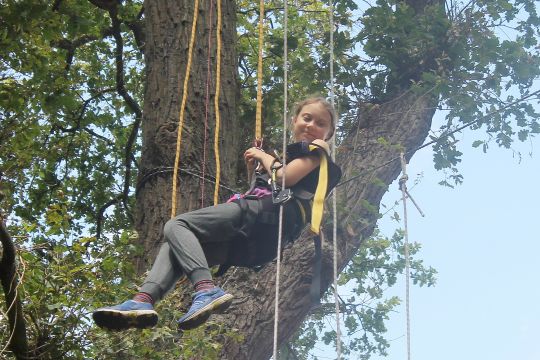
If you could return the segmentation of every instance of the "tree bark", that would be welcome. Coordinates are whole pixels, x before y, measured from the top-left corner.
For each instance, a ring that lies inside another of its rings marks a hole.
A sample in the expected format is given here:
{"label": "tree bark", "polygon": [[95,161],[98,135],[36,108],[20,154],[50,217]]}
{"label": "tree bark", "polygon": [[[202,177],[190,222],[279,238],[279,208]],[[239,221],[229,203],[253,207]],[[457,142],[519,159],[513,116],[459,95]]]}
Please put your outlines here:
{"label": "tree bark", "polygon": [[[145,1],[146,39],[144,49],[146,72],[146,83],[142,127],[142,153],[137,194],[136,227],[144,252],[136,260],[136,268],[140,274],[148,269],[162,240],[161,232],[163,225],[171,216],[172,180],[178,126],[193,18],[194,0]],[[179,166],[201,174],[204,166],[205,110],[208,105],[209,123],[205,172],[211,177],[216,175],[214,151],[215,108],[214,101],[216,82],[216,5],[214,0],[212,15],[209,1],[200,1],[195,38],[182,136]],[[221,87],[219,106],[221,117],[219,150],[221,161],[221,184],[235,184],[239,150],[239,138],[233,134],[238,125],[236,114],[237,82],[237,70],[235,44],[236,28],[235,2],[231,0],[223,0],[222,5]],[[201,197],[201,183],[198,178],[181,172],[178,181],[177,195],[178,201],[177,214],[201,207],[201,199],[205,199],[205,205],[212,205],[214,186],[210,183],[205,184],[205,195]],[[210,96],[208,103],[205,101],[208,61],[210,60],[211,75],[209,84]],[[211,36],[210,58],[208,58],[208,40]]]}

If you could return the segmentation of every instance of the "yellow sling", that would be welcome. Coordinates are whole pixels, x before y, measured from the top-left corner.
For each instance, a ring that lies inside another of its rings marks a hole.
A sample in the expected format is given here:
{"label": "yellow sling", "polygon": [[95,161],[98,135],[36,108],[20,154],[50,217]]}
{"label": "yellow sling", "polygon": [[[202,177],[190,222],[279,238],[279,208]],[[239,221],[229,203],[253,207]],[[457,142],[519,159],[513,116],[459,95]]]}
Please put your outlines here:
{"label": "yellow sling", "polygon": [[310,144],[309,147],[310,151],[313,151],[317,149],[321,149],[320,156],[320,160],[319,177],[318,182],[313,201],[311,221],[311,229],[315,234],[319,234],[320,230],[321,224],[324,208],[324,202],[326,195],[328,187],[328,162],[325,150],[315,145]]}

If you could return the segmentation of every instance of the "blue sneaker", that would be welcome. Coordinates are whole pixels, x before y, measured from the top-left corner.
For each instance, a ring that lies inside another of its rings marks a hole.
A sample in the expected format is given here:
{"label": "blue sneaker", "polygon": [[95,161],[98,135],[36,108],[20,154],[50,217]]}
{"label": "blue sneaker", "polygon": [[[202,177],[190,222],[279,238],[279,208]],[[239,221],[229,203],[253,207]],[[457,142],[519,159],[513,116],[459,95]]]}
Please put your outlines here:
{"label": "blue sneaker", "polygon": [[132,300],[128,300],[121,304],[114,306],[101,308],[94,311],[92,316],[96,324],[100,327],[112,330],[123,330],[131,328],[136,328],[141,329],[156,326],[158,319],[158,315],[156,311],[154,311],[152,303],[140,302]]}
{"label": "blue sneaker", "polygon": [[192,295],[193,301],[189,311],[182,317],[178,321],[178,325],[179,329],[184,330],[192,329],[204,323],[209,318],[212,313],[220,313],[227,309],[231,305],[233,297],[231,294],[225,293],[220,287],[216,287],[210,290],[196,292]]}

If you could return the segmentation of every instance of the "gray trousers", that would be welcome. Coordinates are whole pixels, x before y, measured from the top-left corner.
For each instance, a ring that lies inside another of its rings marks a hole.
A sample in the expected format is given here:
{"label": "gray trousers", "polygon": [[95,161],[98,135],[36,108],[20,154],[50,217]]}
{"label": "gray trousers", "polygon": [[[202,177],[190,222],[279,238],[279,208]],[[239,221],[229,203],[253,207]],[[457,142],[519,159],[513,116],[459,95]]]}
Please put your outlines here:
{"label": "gray trousers", "polygon": [[[183,274],[194,284],[202,280],[211,280],[212,278],[209,267],[223,263],[227,260],[231,246],[231,242],[254,224],[247,224],[241,208],[237,203],[225,203],[182,214],[168,221],[163,228],[164,242],[147,277],[141,287],[140,291],[150,294],[155,301],[162,299],[165,294],[172,289]],[[251,206],[258,206],[256,201]]]}

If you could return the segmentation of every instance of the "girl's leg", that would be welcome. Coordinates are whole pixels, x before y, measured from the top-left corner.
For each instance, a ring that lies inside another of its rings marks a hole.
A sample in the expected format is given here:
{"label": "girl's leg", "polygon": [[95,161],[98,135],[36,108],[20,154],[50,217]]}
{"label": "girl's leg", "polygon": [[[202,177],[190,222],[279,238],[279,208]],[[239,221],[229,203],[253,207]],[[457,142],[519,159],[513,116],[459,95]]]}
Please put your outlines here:
{"label": "girl's leg", "polygon": [[186,330],[196,327],[205,322],[212,313],[224,311],[232,302],[232,295],[226,293],[221,289],[213,285],[211,273],[208,265],[222,264],[227,259],[230,242],[241,234],[243,218],[242,210],[238,204],[228,203],[202,209],[181,215],[167,222],[164,228],[164,235],[169,244],[176,259],[190,280],[195,286],[196,291],[193,296],[193,303],[188,311],[178,322],[179,328]]}
{"label": "girl's leg", "polygon": [[[209,266],[220,264],[227,260],[229,243],[242,233],[244,219],[240,205],[233,203],[229,203],[202,209],[181,215],[167,222],[164,228],[164,235],[167,242],[161,248],[150,272],[141,288],[141,292],[147,293],[155,300],[161,299],[174,285],[180,276],[185,273],[193,284],[203,281],[212,281]],[[129,300],[119,305],[99,309],[93,312],[94,321],[99,326],[111,329],[143,328],[153,326],[157,323],[158,318],[151,303]],[[222,310],[229,306],[232,301],[232,295],[226,293],[217,287],[209,291],[200,291],[195,293],[192,306],[186,315],[179,320],[179,328],[188,329],[200,325],[214,312]]]}
{"label": "girl's leg", "polygon": [[145,328],[155,326],[158,320],[158,315],[153,308],[153,303],[162,299],[165,294],[173,288],[175,284],[182,274],[182,270],[175,258],[168,243],[163,243],[151,269],[143,284],[140,289],[140,293],[136,294],[133,300],[128,300],[118,305],[105,307],[98,309],[93,312],[93,318],[96,324],[101,327],[113,330],[122,330],[132,328]]}
{"label": "girl's leg", "polygon": [[240,206],[234,203],[227,203],[201,209],[180,215],[168,221],[164,227],[164,237],[169,244],[176,260],[191,282],[195,284],[200,281],[211,280],[212,278],[209,266],[221,264],[227,259],[230,242],[238,236],[242,227],[242,212]]}
{"label": "girl's leg", "polygon": [[175,260],[185,272],[192,284],[196,283],[203,280],[211,280],[212,278],[208,263],[200,242],[194,234],[189,228],[189,224],[180,216],[167,222],[164,227],[164,237],[171,250],[171,254]]}
{"label": "girl's leg", "polygon": [[170,247],[169,243],[165,242],[162,245],[158,254],[148,275],[140,288],[140,292],[150,295],[153,301],[156,302],[160,300],[172,289],[183,273],[181,268],[176,260],[174,255]]}

